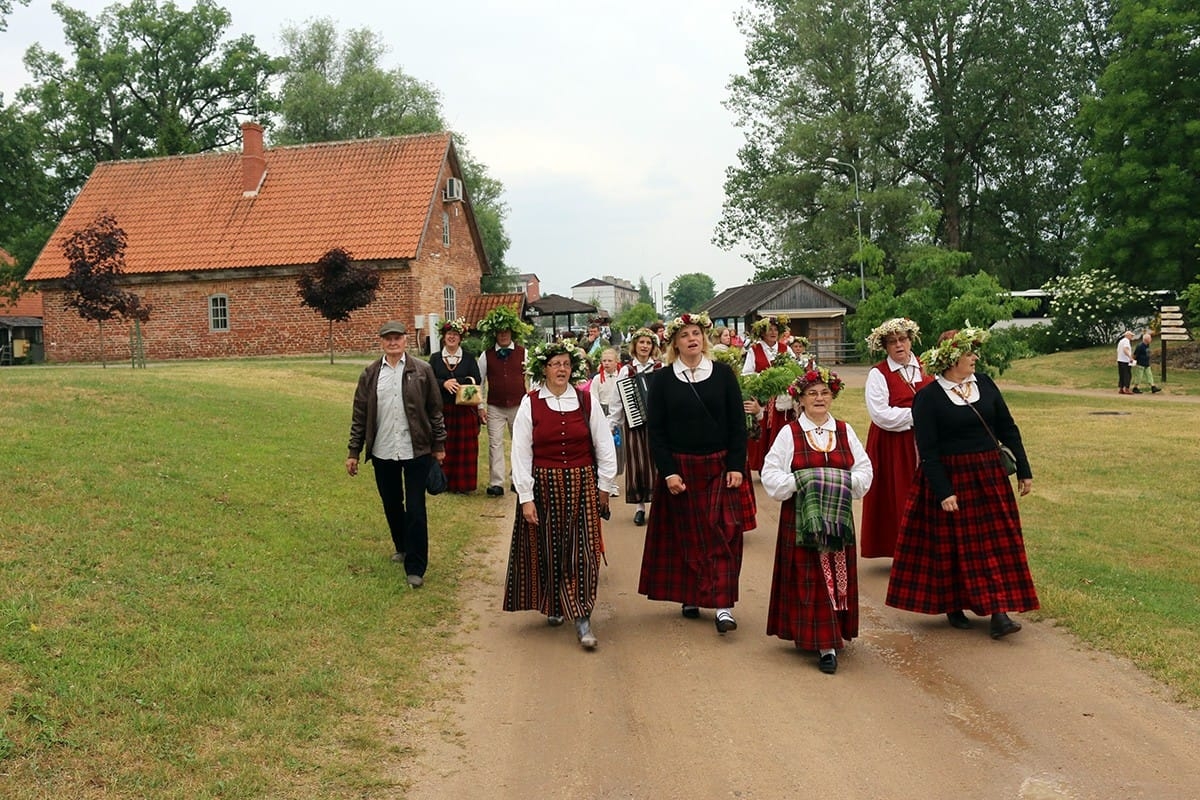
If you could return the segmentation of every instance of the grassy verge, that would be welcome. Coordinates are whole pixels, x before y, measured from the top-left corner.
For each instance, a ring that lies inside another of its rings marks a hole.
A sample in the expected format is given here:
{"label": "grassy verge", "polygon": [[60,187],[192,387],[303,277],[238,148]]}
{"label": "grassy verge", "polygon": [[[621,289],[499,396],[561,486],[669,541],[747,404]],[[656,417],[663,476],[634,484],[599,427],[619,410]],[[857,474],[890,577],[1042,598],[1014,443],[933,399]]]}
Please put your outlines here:
{"label": "grassy verge", "polygon": [[[361,364],[314,361],[158,364],[147,370],[77,368],[0,369],[6,428],[0,447],[5,480],[0,522],[0,797],[257,798],[393,797],[402,792],[407,718],[455,687],[438,666],[454,660],[459,588],[477,548],[494,532],[496,505],[487,498],[442,496],[431,501],[432,565],[427,586],[412,592],[389,559],[390,544],[369,469],[352,481],[342,470],[350,399]],[[1200,471],[1200,444],[1195,405],[1119,397],[1087,398],[1006,389],[1035,468],[1035,493],[1021,502],[1029,551],[1045,614],[1101,648],[1129,656],[1188,703],[1200,702],[1200,547],[1195,538],[1200,502],[1190,482]],[[861,391],[847,391],[835,409],[866,435]]]}

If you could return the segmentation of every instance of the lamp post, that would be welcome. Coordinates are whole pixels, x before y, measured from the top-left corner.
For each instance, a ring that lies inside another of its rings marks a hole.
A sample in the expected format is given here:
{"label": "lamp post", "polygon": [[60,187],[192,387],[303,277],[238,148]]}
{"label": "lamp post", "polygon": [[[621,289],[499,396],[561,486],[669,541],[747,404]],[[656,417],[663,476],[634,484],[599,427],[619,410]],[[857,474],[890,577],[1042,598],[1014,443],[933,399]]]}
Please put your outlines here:
{"label": "lamp post", "polygon": [[825,163],[832,166],[848,167],[852,171],[854,183],[856,223],[858,244],[858,258],[860,270],[860,299],[865,300],[865,274],[863,258],[863,244],[861,222],[861,210],[862,206],[859,193],[859,184],[858,171],[853,164],[841,161],[833,157],[825,158]]}
{"label": "lamp post", "polygon": [[649,289],[651,293],[652,297],[652,303],[655,307],[655,313],[658,314],[658,303],[655,299],[654,284],[654,280],[663,274],[660,272],[654,274],[651,279],[649,283]]}

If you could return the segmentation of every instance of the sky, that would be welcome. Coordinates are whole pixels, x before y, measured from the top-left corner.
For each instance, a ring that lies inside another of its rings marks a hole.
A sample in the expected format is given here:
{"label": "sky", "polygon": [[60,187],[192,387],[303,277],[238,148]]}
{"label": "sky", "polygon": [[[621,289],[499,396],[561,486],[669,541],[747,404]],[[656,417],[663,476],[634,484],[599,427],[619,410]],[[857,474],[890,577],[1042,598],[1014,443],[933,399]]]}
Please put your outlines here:
{"label": "sky", "polygon": [[[723,181],[744,137],[723,105],[732,76],[745,71],[744,40],[733,19],[739,3],[728,0],[615,0],[588,4],[563,0],[460,0],[452,4],[350,0],[332,4],[313,0],[262,0],[244,4],[218,0],[232,15],[229,35],[251,34],[266,53],[281,54],[280,29],[321,17],[331,18],[341,31],[366,27],[380,34],[390,47],[381,63],[432,85],[440,92],[444,115],[451,128],[466,138],[469,151],[505,186],[506,228],[512,242],[505,261],[519,272],[537,274],[543,292],[570,296],[573,285],[607,275],[650,284],[657,302],[677,275],[700,272],[711,276],[718,291],[750,281],[753,270],[743,258],[710,243],[724,202]],[[0,37],[0,91],[10,103],[17,89],[30,81],[21,59],[31,44],[64,51],[60,22],[47,0],[31,0],[29,7],[15,6]],[[96,17],[110,3],[99,0],[67,0],[67,5]],[[192,0],[177,0],[178,7],[191,8]]]}

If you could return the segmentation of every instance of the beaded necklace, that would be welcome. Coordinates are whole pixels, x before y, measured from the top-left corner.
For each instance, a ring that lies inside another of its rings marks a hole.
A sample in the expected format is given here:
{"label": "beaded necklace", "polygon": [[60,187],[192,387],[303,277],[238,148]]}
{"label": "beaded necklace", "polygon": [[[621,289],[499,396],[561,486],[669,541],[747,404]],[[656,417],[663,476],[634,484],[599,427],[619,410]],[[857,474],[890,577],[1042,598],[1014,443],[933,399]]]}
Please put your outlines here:
{"label": "beaded necklace", "polygon": [[[815,451],[824,454],[825,460],[828,461],[828,453],[834,449],[835,442],[831,431],[830,432],[820,427],[805,431],[805,437],[810,448]],[[825,441],[825,444],[819,444],[818,439]],[[827,440],[825,434],[829,434]]]}

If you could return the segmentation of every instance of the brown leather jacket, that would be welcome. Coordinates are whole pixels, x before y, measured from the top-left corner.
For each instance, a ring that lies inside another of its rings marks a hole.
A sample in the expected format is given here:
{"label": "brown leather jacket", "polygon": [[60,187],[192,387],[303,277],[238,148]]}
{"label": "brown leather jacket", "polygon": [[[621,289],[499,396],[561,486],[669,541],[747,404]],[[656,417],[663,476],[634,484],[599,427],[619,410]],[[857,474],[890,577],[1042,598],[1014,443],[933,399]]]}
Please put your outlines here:
{"label": "brown leather jacket", "polygon": [[[425,361],[409,354],[405,358],[403,380],[403,400],[415,457],[445,451],[446,439],[441,393],[432,369]],[[347,457],[358,459],[363,452],[369,460],[377,428],[377,384],[383,361],[382,357],[373,362],[361,374],[355,391]]]}

